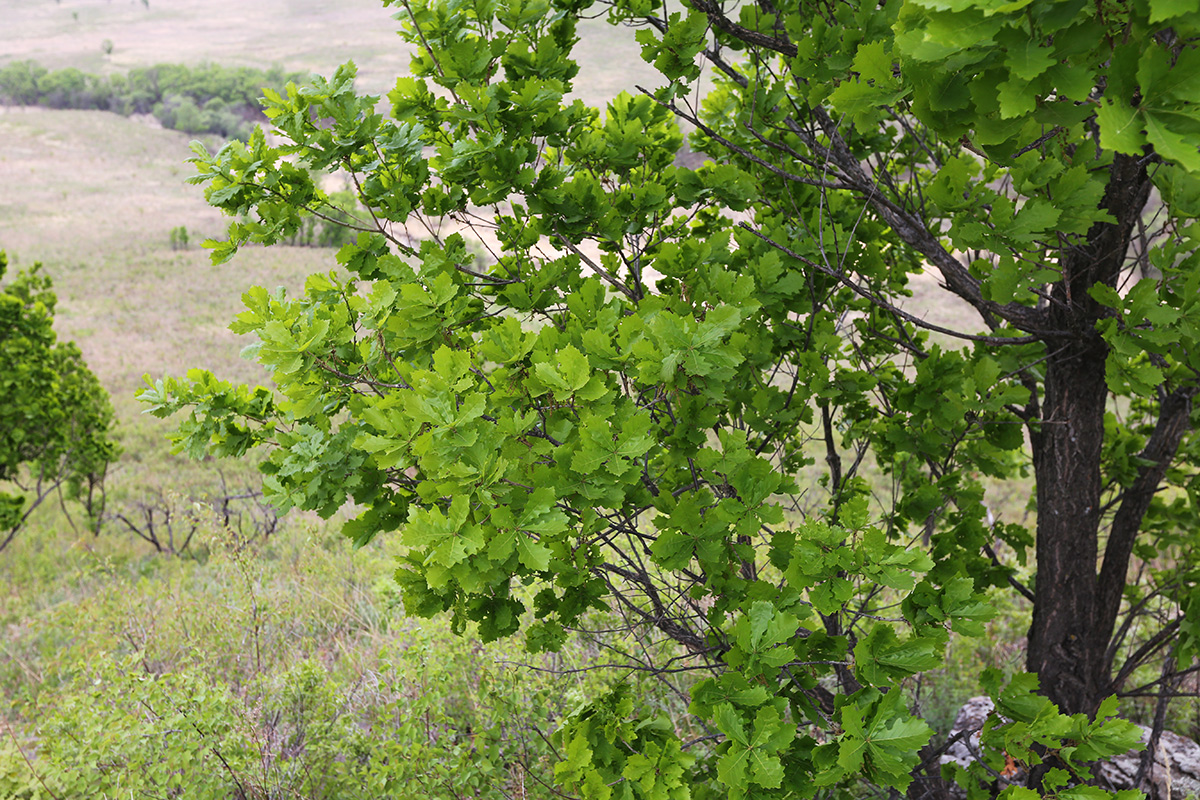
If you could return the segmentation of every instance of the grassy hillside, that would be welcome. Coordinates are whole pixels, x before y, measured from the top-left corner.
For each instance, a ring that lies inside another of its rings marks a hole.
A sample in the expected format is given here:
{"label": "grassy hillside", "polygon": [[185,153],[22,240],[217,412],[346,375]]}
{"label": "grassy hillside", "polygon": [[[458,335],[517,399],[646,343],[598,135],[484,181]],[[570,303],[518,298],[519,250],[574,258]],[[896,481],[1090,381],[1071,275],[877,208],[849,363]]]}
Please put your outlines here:
{"label": "grassy hillside", "polygon": [[128,454],[116,476],[118,485],[138,482],[138,465],[149,461],[156,471],[165,455],[164,426],[140,414],[132,396],[143,374],[179,373],[193,366],[205,366],[232,378],[258,382],[266,375],[237,356],[242,344],[225,328],[240,307],[240,293],[252,283],[298,288],[308,273],[330,267],[329,251],[249,250],[235,265],[214,269],[203,250],[172,251],[169,244],[170,229],[185,225],[193,241],[220,234],[223,226],[218,214],[207,209],[198,190],[185,185],[187,137],[107,113],[27,109],[0,114],[0,197],[0,248],[7,249],[16,269],[44,261],[60,298],[59,332],[80,345],[89,364],[113,395]]}

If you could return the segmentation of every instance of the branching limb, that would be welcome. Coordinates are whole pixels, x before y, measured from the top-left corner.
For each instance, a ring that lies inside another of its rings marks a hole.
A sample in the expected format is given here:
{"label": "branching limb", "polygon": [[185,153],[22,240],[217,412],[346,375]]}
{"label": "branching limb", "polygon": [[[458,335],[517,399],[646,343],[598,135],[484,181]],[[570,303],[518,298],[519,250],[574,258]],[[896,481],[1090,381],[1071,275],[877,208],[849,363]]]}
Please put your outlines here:
{"label": "branching limb", "polygon": [[1163,401],[1155,428],[1139,457],[1140,466],[1136,478],[1126,491],[1113,520],[1098,581],[1098,620],[1096,633],[1107,638],[1111,635],[1119,609],[1133,547],[1152,499],[1175,455],[1184,436],[1191,428],[1192,402],[1200,387],[1193,383],[1175,390]]}

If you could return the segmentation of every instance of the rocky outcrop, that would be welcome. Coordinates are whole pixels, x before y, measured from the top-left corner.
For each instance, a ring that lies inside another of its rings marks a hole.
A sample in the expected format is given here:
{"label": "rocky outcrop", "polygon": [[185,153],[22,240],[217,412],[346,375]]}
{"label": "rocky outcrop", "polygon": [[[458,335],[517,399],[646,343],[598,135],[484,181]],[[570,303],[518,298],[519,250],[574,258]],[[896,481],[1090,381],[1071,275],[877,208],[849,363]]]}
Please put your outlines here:
{"label": "rocky outcrop", "polygon": [[973,697],[961,707],[949,736],[950,743],[940,760],[942,764],[956,763],[965,768],[978,759],[980,731],[994,708],[993,701],[987,697]]}
{"label": "rocky outcrop", "polygon": [[[1160,735],[1152,763],[1141,786],[1135,785],[1145,751],[1132,750],[1099,765],[1096,770],[1098,781],[1108,789],[1142,789],[1154,800],[1184,800],[1189,797],[1200,797],[1200,743],[1165,730]],[[980,730],[995,707],[989,697],[975,697],[967,701],[960,710],[949,736],[950,743],[939,759],[942,764],[956,763],[965,767],[978,759]],[[1019,784],[1025,777],[1021,771],[1002,776],[1001,780]],[[1148,744],[1151,730],[1144,726],[1139,726],[1142,730],[1142,742]],[[951,795],[961,797],[965,794],[957,787],[951,787]]]}
{"label": "rocky outcrop", "polygon": [[[1134,785],[1145,752],[1130,751],[1100,765],[1098,771],[1101,778],[1112,788],[1141,788],[1155,800],[1184,800],[1184,798],[1200,796],[1200,743],[1169,731],[1162,731],[1144,785],[1140,787]],[[1139,725],[1142,729],[1142,743],[1148,743],[1151,729]]]}

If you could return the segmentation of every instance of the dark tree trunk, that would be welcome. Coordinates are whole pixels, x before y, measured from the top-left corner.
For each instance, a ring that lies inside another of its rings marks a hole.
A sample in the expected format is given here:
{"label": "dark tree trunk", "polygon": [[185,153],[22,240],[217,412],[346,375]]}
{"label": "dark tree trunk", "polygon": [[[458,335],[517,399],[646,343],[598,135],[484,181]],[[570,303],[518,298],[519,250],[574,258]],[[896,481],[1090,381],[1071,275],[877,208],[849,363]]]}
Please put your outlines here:
{"label": "dark tree trunk", "polygon": [[1102,478],[1100,470],[1107,396],[1105,361],[1109,349],[1096,330],[1096,323],[1108,312],[1091,298],[1087,290],[1099,283],[1115,288],[1125,261],[1132,233],[1148,198],[1150,185],[1144,165],[1135,156],[1115,155],[1103,204],[1113,221],[1094,224],[1084,245],[1064,247],[1061,257],[1062,280],[1055,285],[1048,310],[1049,329],[1068,332],[1068,338],[1049,339],[1041,424],[1033,439],[1033,456],[1037,487],[1037,570],[1033,616],[1028,640],[1027,669],[1039,675],[1042,692],[1065,713],[1092,713],[1111,691],[1110,666],[1107,656],[1134,536],[1115,544],[1111,537],[1104,561],[1112,567],[1098,574]]}
{"label": "dark tree trunk", "polygon": [[1105,683],[1101,675],[1106,647],[1094,647],[1097,616],[1097,565],[1101,486],[1100,463],[1106,395],[1103,342],[1098,339],[1066,348],[1048,363],[1042,407],[1044,416],[1035,466],[1037,478],[1037,573],[1032,623],[1028,643],[1028,670],[1039,674],[1042,691],[1066,713],[1093,712]]}

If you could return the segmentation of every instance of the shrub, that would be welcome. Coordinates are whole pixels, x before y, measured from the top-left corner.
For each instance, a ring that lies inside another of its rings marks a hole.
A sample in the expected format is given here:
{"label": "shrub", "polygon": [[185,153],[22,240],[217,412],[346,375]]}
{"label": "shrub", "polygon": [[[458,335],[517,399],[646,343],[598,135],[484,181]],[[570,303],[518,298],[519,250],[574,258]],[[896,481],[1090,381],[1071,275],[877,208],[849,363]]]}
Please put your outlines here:
{"label": "shrub", "polygon": [[185,226],[178,226],[171,229],[169,236],[169,242],[172,250],[188,249],[189,243],[189,238],[187,230]]}
{"label": "shrub", "polygon": [[[59,343],[52,327],[56,301],[49,279],[37,265],[0,288],[0,550],[7,546],[35,509],[55,494],[80,502],[94,525],[103,507],[103,485],[108,466],[120,453],[113,437],[113,414],[107,393],[84,363],[79,349],[72,343]],[[7,265],[5,254],[0,250],[0,279]]]}

